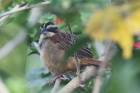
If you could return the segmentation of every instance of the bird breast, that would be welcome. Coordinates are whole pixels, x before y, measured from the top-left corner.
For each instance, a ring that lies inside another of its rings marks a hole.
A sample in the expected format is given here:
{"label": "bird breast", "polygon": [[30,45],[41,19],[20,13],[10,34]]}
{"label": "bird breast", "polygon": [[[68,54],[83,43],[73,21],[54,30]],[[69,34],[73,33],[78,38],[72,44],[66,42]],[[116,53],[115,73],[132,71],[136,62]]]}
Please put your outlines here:
{"label": "bird breast", "polygon": [[60,73],[63,72],[64,68],[62,64],[62,61],[64,57],[64,50],[59,50],[57,46],[58,46],[58,45],[52,42],[48,39],[49,40],[45,40],[45,42],[42,42],[42,45],[40,49],[39,48],[40,54],[40,58],[43,63],[45,66],[46,67],[52,72],[56,73]]}

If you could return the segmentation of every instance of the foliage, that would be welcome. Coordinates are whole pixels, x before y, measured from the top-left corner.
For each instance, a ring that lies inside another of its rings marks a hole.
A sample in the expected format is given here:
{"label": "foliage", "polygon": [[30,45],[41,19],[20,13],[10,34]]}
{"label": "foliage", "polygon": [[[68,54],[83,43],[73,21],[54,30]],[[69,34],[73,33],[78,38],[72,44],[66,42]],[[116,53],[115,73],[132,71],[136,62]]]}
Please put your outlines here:
{"label": "foliage", "polygon": [[[119,44],[120,46],[123,50],[123,56],[127,59],[131,57],[132,57],[132,52],[134,40],[133,39],[133,35],[134,35],[139,33],[139,29],[140,21],[138,19],[140,15],[139,8],[140,5],[136,3],[132,3],[134,4],[126,4],[122,6],[110,6],[106,9],[102,11],[100,11],[91,17],[87,26],[85,29],[86,29],[86,33],[90,35],[93,39],[97,39],[101,41],[102,41],[106,39],[110,39]],[[96,25],[93,25],[94,24]],[[91,34],[92,33],[94,34]]]}
{"label": "foliage", "polygon": [[[53,87],[54,83],[50,85],[46,85],[46,82],[52,78],[53,76],[42,64],[38,55],[37,50],[33,45],[33,41],[38,42],[40,34],[40,28],[39,30],[41,24],[48,21],[55,22],[58,27],[63,31],[69,32],[67,25],[67,21],[69,22],[72,28],[73,33],[82,39],[72,46],[67,52],[66,59],[86,43],[91,44],[91,49],[96,59],[100,56],[98,53],[101,49],[96,48],[94,44],[98,41],[102,41],[102,45],[106,46],[107,40],[112,40],[115,42],[118,49],[117,55],[111,60],[112,65],[112,69],[105,72],[104,77],[103,83],[100,90],[100,93],[139,93],[140,89],[140,78],[139,80],[140,74],[140,65],[139,60],[140,50],[132,48],[135,41],[139,42],[139,26],[140,22],[139,18],[140,14],[140,6],[139,1],[133,2],[133,4],[131,0],[52,0],[51,4],[43,5],[41,10],[42,12],[36,20],[33,26],[29,26],[31,18],[30,17],[34,18],[34,16],[40,11],[36,11],[33,17],[32,15],[32,8],[30,9],[11,14],[9,18],[5,19],[4,21],[0,21],[0,50],[6,44],[14,38],[22,29],[26,30],[27,35],[26,39],[22,42],[16,47],[6,56],[2,59],[0,59],[0,77],[6,86],[10,93],[49,93]],[[30,6],[46,1],[47,0],[0,0],[0,15],[6,12],[11,10],[14,6],[18,4],[22,7],[27,4]],[[95,78],[92,78],[83,84],[85,84],[85,88],[79,88],[73,91],[73,93],[91,93],[93,89]],[[62,81],[59,87],[60,90],[65,85],[70,81]],[[77,75],[73,74],[69,76],[72,79]]]}

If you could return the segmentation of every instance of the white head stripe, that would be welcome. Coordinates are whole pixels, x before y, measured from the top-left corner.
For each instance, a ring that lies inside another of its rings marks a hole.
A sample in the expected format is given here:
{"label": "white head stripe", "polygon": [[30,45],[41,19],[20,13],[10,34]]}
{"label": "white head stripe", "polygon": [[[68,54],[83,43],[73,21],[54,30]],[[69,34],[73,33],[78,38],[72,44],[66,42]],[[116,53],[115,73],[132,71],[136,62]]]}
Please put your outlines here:
{"label": "white head stripe", "polygon": [[52,27],[53,27],[53,28],[58,26],[55,25],[50,25],[45,28],[48,29]]}

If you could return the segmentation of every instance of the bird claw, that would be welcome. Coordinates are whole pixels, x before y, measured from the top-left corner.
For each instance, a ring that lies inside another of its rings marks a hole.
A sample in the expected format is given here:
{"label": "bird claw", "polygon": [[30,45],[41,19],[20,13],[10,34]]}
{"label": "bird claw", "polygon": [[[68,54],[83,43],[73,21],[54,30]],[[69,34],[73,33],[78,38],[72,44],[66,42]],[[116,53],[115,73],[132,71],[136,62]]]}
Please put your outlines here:
{"label": "bird claw", "polygon": [[46,83],[49,84],[50,84],[54,82],[57,78],[53,77],[55,78],[53,78]]}
{"label": "bird claw", "polygon": [[58,80],[58,78],[64,81],[69,80],[70,82],[70,79],[68,78],[64,78],[63,75],[66,74],[72,73],[72,71],[68,71],[61,74],[57,75],[56,75],[50,80],[46,83],[49,84],[50,84],[54,82],[54,80],[55,82],[57,78]]}
{"label": "bird claw", "polygon": [[64,81],[69,80],[70,82],[70,79],[69,78],[59,77],[60,79]]}
{"label": "bird claw", "polygon": [[70,79],[69,78],[65,78],[62,76],[56,76],[54,77],[46,83],[49,84],[50,84],[57,80],[58,78],[64,81],[69,80],[70,82]]}

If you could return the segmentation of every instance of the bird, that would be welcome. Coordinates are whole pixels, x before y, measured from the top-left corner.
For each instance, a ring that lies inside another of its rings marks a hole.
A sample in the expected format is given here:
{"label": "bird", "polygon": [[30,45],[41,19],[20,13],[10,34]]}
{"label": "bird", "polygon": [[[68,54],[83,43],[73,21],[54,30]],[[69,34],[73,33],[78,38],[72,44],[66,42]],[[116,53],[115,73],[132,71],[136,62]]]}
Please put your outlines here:
{"label": "bird", "polygon": [[[75,72],[76,72],[77,68],[76,65],[76,61],[74,55],[73,55],[68,58],[66,63],[64,65],[63,60],[68,50],[69,49],[70,49],[73,44],[74,44],[72,38],[74,39],[75,43],[79,40],[81,39],[76,36],[76,35],[66,32],[62,31],[52,22],[45,22],[47,23],[43,23],[40,27],[41,32],[39,42],[39,48],[40,58],[43,63],[45,66],[50,72],[55,74],[53,78],[49,81],[47,82],[50,83],[54,82],[57,78],[62,78],[63,80],[62,76],[65,75]],[[98,66],[96,67],[100,66],[101,62],[102,61],[94,59],[92,52],[89,47],[88,44],[86,44],[77,51],[77,54],[78,60],[80,63],[80,67],[83,68],[86,66],[91,65]]]}

